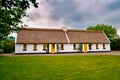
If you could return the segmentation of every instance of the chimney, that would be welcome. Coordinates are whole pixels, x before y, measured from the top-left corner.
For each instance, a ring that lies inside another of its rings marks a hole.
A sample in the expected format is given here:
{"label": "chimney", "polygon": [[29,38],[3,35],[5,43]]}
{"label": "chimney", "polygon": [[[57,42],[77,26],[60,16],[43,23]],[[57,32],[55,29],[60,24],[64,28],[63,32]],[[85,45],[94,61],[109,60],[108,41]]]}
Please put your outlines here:
{"label": "chimney", "polygon": [[67,27],[62,27],[63,31],[66,32],[68,31]]}

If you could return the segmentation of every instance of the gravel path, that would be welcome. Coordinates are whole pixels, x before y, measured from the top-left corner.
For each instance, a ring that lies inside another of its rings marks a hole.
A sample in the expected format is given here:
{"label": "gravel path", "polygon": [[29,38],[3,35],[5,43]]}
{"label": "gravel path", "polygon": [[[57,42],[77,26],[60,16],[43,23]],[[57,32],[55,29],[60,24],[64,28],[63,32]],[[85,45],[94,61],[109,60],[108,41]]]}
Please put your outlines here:
{"label": "gravel path", "polygon": [[120,57],[120,51],[112,51],[110,52],[101,52],[87,53],[68,53],[54,54],[19,54],[17,55],[13,53],[11,54],[2,54],[0,55],[7,56],[79,56],[80,54],[80,56],[93,55],[119,55]]}

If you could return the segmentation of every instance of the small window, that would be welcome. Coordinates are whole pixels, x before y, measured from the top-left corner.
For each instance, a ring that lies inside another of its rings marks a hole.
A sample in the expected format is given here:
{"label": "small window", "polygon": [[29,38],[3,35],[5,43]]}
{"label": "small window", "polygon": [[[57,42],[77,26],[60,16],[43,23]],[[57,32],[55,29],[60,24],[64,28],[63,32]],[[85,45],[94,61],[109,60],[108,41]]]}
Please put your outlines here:
{"label": "small window", "polygon": [[64,44],[61,44],[61,50],[64,50]]}
{"label": "small window", "polygon": [[34,46],[33,50],[36,51],[37,49],[37,44],[34,44]]}
{"label": "small window", "polygon": [[26,50],[27,46],[26,44],[23,44],[23,51],[24,51],[28,50],[27,49]]}
{"label": "small window", "polygon": [[103,44],[103,49],[107,49],[105,47],[105,44]]}
{"label": "small window", "polygon": [[73,44],[73,49],[76,50],[76,44]]}
{"label": "small window", "polygon": [[100,49],[98,47],[98,44],[96,44],[96,49]]}
{"label": "small window", "polygon": [[92,49],[92,44],[89,44],[89,49]]}
{"label": "small window", "polygon": [[43,44],[43,50],[46,50],[46,44]]}

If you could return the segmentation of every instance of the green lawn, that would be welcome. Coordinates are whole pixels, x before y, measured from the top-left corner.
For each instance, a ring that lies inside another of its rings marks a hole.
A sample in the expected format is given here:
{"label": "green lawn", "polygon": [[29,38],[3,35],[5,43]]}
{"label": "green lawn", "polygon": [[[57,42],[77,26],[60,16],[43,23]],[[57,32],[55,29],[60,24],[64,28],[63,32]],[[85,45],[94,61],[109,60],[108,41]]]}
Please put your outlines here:
{"label": "green lawn", "polygon": [[26,56],[6,57],[0,56],[0,80],[120,80],[120,56]]}

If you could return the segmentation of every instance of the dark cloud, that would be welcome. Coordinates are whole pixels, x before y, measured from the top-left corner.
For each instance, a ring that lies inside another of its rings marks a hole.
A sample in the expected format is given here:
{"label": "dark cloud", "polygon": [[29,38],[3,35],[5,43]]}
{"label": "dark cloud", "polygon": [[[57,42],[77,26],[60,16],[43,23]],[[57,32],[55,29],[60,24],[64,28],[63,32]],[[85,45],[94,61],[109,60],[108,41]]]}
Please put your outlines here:
{"label": "dark cloud", "polygon": [[[57,0],[54,0],[50,1],[50,2],[52,9],[51,14],[51,18],[54,20],[58,20],[64,17],[66,17],[66,20],[69,16],[70,17],[74,14],[72,13],[77,13],[76,10],[76,3],[75,5],[74,0],[62,0],[64,1]],[[77,16],[78,16],[78,15],[77,14]]]}
{"label": "dark cloud", "polygon": [[120,11],[120,0],[114,0],[114,2],[113,2],[108,5],[107,6],[106,8],[111,11],[118,10],[119,9]]}
{"label": "dark cloud", "polygon": [[29,20],[34,20],[32,21],[36,20],[42,16],[38,13],[30,13],[29,15],[28,13]]}

